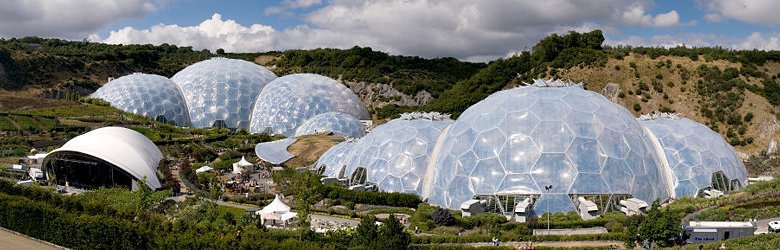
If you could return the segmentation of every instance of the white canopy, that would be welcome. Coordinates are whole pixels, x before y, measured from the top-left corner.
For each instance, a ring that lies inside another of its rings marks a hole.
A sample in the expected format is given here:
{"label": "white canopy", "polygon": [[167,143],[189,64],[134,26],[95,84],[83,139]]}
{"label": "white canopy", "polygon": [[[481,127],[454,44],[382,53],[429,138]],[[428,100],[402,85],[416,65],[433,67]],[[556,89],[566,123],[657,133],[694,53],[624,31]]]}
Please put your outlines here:
{"label": "white canopy", "polygon": [[251,163],[246,160],[244,156],[242,156],[241,160],[234,164],[237,164],[237,166],[244,167],[251,167],[255,165]]}
{"label": "white canopy", "polygon": [[208,172],[214,169],[209,166],[204,166],[199,168],[194,172],[199,173]]}
{"label": "white canopy", "polygon": [[290,212],[290,207],[282,202],[279,195],[277,194],[272,202],[266,206],[262,209],[256,212],[256,214],[260,215],[263,222],[268,219],[286,221],[297,217],[297,213]]}

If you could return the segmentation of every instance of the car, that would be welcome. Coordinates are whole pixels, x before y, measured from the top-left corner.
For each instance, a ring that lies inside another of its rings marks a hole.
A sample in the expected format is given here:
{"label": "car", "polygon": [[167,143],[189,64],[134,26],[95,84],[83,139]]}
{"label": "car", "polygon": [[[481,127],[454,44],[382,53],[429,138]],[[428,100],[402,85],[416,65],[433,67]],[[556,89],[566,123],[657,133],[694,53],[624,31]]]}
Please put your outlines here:
{"label": "car", "polygon": [[780,221],[770,221],[768,224],[768,231],[771,232],[780,232]]}

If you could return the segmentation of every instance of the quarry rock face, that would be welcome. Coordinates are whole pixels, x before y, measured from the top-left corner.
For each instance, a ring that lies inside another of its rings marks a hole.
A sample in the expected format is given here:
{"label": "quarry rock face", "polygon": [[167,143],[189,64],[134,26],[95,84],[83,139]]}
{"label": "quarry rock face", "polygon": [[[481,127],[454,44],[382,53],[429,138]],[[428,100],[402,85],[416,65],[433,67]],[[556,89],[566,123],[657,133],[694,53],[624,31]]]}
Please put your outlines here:
{"label": "quarry rock face", "polygon": [[344,81],[344,82],[367,106],[376,107],[380,107],[391,104],[402,106],[417,106],[426,104],[434,99],[432,95],[426,91],[418,91],[414,96],[400,92],[388,84]]}

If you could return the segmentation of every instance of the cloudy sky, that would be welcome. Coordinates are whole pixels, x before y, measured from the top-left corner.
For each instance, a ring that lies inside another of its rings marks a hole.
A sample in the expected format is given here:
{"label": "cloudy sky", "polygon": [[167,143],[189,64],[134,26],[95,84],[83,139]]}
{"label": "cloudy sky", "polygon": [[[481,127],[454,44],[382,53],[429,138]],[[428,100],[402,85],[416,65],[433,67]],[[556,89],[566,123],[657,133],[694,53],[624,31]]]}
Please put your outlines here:
{"label": "cloudy sky", "polygon": [[573,30],[582,32],[602,28],[610,45],[620,44],[648,46],[720,46],[728,48],[778,50],[780,43],[780,1],[776,0],[550,0],[318,0],[232,0],[228,1],[206,0],[4,0],[0,13],[0,38],[29,36],[52,37],[77,40],[87,39],[114,44],[173,44],[211,50],[222,48],[229,52],[257,52],[303,48],[367,46],[393,54],[414,55],[426,57],[452,57],[474,61],[487,61],[529,49],[540,39],[552,33],[562,33]]}

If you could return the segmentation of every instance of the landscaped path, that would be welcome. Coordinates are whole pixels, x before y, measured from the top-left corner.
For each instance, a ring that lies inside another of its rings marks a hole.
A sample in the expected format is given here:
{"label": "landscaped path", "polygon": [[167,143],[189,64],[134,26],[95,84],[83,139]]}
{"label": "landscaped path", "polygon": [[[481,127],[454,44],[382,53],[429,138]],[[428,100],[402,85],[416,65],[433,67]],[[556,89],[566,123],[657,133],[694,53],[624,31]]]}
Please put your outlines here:
{"label": "landscaped path", "polygon": [[[537,247],[541,246],[546,247],[563,247],[567,248],[572,247],[609,247],[610,245],[620,249],[624,248],[622,242],[618,241],[543,241],[541,242],[533,242],[533,245]],[[528,242],[501,242],[500,246],[510,246],[515,247],[521,244],[525,244]],[[492,242],[481,242],[477,243],[469,243],[466,245],[477,246],[492,246]]]}
{"label": "landscaped path", "polygon": [[771,218],[759,220],[755,223],[757,229],[755,232],[755,234],[763,234],[768,233],[768,223],[771,221],[780,221],[780,217],[774,217],[776,218]]}
{"label": "landscaped path", "polygon": [[0,228],[0,249],[28,250],[56,250],[63,249],[51,244],[46,243],[26,236],[20,235],[12,231],[2,228]]}

